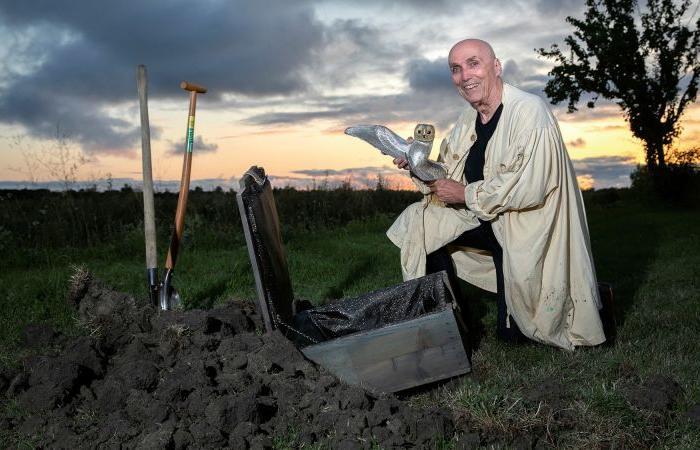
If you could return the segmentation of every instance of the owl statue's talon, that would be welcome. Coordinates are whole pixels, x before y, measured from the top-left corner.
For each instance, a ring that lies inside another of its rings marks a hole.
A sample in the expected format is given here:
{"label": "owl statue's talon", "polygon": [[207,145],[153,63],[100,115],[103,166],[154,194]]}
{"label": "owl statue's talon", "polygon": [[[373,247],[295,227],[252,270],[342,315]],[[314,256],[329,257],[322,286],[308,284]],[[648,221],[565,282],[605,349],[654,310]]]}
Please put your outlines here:
{"label": "owl statue's talon", "polygon": [[433,126],[428,124],[418,124],[414,130],[413,140],[409,142],[386,127],[379,125],[362,125],[346,128],[345,133],[351,136],[357,137],[367,142],[385,154],[395,158],[402,158],[408,161],[411,173],[422,181],[431,181],[446,178],[446,170],[444,166],[429,159],[429,156],[435,136],[435,130]]}

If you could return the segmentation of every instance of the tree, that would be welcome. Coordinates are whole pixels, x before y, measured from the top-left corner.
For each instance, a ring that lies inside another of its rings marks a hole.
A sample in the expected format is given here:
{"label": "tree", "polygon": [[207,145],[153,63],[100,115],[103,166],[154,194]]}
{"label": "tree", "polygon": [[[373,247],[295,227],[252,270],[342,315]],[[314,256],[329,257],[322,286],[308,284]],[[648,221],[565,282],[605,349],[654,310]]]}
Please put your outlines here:
{"label": "tree", "polygon": [[576,30],[564,40],[570,51],[565,53],[555,44],[548,50],[541,48],[536,51],[542,56],[555,61],[555,67],[548,73],[552,78],[546,83],[545,92],[554,105],[568,99],[568,112],[574,112],[583,93],[594,94],[587,106],[592,109],[599,97],[616,102],[622,110],[634,136],[643,141],[646,154],[646,165],[652,177],[666,170],[667,162],[665,153],[681,130],[679,121],[689,103],[693,102],[697,95],[700,70],[698,55],[700,44],[700,18],[696,21],[694,30],[688,28],[693,16],[684,25],[682,17],[688,10],[691,1],[648,0],[645,12],[639,13],[636,0],[587,0],[584,20],[570,17],[566,19]]}
{"label": "tree", "polygon": [[42,169],[50,177],[60,182],[63,190],[67,192],[73,189],[77,182],[77,178],[81,168],[92,161],[83,150],[75,146],[68,136],[61,131],[60,127],[57,123],[55,135],[42,145],[32,143],[35,147],[31,147],[27,142],[27,136],[21,135],[15,136],[9,148],[21,153],[24,164],[24,169],[10,168],[28,177],[30,186],[35,186],[40,179],[39,173]]}

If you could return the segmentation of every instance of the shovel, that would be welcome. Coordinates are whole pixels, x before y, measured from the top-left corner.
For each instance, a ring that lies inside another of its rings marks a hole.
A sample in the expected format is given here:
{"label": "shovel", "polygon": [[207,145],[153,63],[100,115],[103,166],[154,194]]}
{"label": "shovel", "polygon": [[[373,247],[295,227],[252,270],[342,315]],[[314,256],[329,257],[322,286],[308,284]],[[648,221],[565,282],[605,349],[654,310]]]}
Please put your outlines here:
{"label": "shovel", "polygon": [[139,97],[141,126],[142,150],[143,191],[144,213],[144,228],[146,248],[146,266],[147,286],[151,303],[155,308],[158,303],[158,292],[159,288],[157,268],[156,236],[154,202],[150,140],[150,133],[147,100],[147,74],[145,65],[139,65],[137,71],[137,85]]}
{"label": "shovel", "polygon": [[171,310],[181,306],[181,298],[177,291],[172,285],[173,270],[176,262],[180,243],[183,235],[185,214],[189,190],[194,134],[195,113],[197,94],[207,92],[206,88],[184,81],[180,84],[181,88],[190,92],[190,101],[186,139],[186,146],[183,163],[183,169],[175,217],[175,228],[171,240],[166,261],[164,278],[159,293],[159,302],[160,310]]}

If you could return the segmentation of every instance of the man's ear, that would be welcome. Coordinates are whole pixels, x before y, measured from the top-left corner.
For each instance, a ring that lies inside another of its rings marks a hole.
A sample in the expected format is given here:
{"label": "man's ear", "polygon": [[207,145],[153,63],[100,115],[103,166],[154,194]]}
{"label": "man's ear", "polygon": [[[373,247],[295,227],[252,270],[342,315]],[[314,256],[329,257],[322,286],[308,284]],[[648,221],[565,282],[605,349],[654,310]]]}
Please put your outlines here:
{"label": "man's ear", "polygon": [[497,58],[495,58],[494,62],[494,66],[496,73],[496,75],[500,77],[502,74],[502,68],[500,60]]}

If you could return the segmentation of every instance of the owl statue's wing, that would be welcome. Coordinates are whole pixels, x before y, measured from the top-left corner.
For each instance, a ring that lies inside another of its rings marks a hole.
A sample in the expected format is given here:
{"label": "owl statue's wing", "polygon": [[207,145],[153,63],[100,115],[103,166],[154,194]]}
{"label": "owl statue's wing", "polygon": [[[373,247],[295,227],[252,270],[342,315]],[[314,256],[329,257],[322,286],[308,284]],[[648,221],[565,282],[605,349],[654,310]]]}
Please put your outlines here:
{"label": "owl statue's wing", "polygon": [[359,138],[367,142],[378,149],[384,154],[397,158],[402,158],[407,159],[407,153],[410,147],[410,144],[388,128],[380,125],[362,125],[358,126],[350,127],[345,130],[345,134]]}
{"label": "owl statue's wing", "polygon": [[423,181],[433,181],[439,179],[446,178],[447,172],[443,164],[433,161],[428,158],[432,147],[432,141],[428,142],[416,141],[411,142],[409,151],[407,152],[409,165],[412,173],[418,178]]}

